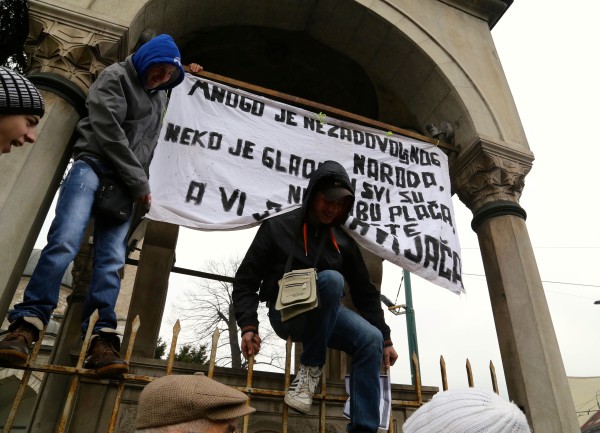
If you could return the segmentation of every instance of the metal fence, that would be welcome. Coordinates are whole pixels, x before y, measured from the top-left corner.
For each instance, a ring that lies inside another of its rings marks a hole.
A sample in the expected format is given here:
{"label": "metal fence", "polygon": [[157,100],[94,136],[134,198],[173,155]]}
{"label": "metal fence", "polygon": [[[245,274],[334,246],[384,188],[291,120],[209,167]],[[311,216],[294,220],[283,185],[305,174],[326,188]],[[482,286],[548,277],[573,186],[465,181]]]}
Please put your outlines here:
{"label": "metal fence", "polygon": [[[83,368],[83,362],[91,339],[92,331],[99,314],[95,312],[90,319],[90,323],[75,367],[70,366],[43,364],[35,364],[46,330],[41,331],[39,338],[33,349],[26,365],[9,367],[23,370],[23,374],[2,432],[9,433],[12,427],[32,372],[68,375],[72,376],[67,397],[55,433],[62,433],[68,430],[68,422],[73,410],[81,378],[96,378],[95,371]],[[283,389],[266,389],[253,387],[254,356],[249,358],[245,386],[236,386],[235,388],[247,394],[249,406],[254,397],[262,396],[283,398],[290,384],[292,351],[292,342],[288,339],[286,346],[284,383]],[[125,374],[117,382],[117,390],[107,433],[115,432],[123,391],[126,383],[146,384],[158,377],[132,374]],[[326,406],[328,402],[345,403],[347,395],[327,394],[327,382],[324,369],[321,379],[321,390],[313,396],[318,403],[319,415],[319,433],[326,433]],[[418,357],[414,353],[412,359],[415,375],[415,400],[391,400],[392,409],[418,409],[423,403]],[[167,360],[165,375],[172,373],[177,341],[181,328],[178,320],[173,329],[173,336]],[[214,378],[217,350],[220,332],[216,329],[213,335],[207,376]],[[141,321],[137,316],[131,326],[129,342],[124,358],[129,363]],[[449,389],[445,360],[440,356],[440,368],[443,390]],[[284,403],[281,418],[281,433],[288,433],[288,407]],[[494,365],[491,361],[489,366],[493,390],[498,393],[497,379]],[[466,360],[466,372],[469,386],[473,387],[474,383],[470,360]],[[242,432],[248,433],[250,416],[261,416],[256,414],[244,416]],[[390,411],[391,415],[388,432],[393,433],[394,413]]]}

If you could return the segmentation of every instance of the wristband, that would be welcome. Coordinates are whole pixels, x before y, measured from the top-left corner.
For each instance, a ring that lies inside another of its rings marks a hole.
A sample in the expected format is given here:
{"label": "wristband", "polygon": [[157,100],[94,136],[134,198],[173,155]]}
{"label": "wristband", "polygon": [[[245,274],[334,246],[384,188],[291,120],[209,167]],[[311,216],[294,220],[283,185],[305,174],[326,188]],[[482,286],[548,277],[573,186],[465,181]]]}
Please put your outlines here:
{"label": "wristband", "polygon": [[253,326],[248,326],[241,328],[241,336],[248,332],[252,332],[256,334],[258,334],[258,330],[257,327]]}

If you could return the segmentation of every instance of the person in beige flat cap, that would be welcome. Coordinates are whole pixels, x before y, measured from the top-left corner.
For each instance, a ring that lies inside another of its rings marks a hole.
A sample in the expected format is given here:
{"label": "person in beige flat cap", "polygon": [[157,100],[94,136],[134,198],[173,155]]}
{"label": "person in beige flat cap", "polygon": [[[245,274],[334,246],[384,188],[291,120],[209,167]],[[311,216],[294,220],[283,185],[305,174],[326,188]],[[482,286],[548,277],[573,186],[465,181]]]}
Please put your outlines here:
{"label": "person in beige flat cap", "polygon": [[159,378],[146,385],[139,398],[137,415],[135,425],[137,433],[235,433],[240,418],[255,411],[255,409],[247,405],[248,397],[242,392],[208,378],[202,373],[197,373],[193,375],[170,375]]}

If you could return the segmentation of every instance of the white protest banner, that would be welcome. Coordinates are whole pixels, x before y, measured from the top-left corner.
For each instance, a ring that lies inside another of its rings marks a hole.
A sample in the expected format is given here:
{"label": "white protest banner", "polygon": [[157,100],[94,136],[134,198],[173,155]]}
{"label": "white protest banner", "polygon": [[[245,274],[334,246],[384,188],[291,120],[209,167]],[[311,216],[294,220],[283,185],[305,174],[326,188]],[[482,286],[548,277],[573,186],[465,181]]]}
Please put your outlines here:
{"label": "white protest banner", "polygon": [[463,291],[460,251],[451,199],[447,157],[440,149],[429,143],[328,117],[197,77],[186,75],[184,82],[173,90],[150,171],[150,178],[153,201],[148,218],[203,230],[229,230],[251,227],[266,218],[299,207],[310,175],[322,161],[335,160],[342,164],[348,173],[356,190],[355,204],[343,228],[360,244],[383,258],[456,293]]}

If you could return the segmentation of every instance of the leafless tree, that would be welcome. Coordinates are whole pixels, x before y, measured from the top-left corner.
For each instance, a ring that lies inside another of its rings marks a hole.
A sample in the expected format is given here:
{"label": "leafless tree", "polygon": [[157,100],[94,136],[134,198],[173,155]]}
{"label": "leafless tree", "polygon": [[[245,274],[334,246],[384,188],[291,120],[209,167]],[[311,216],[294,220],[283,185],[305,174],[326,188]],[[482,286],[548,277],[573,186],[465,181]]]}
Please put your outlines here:
{"label": "leafless tree", "polygon": [[[187,342],[199,345],[205,345],[210,349],[214,332],[217,328],[221,334],[218,345],[216,361],[218,365],[229,366],[236,368],[247,368],[247,360],[243,357],[240,346],[240,338],[234,312],[232,298],[232,284],[228,282],[206,279],[199,279],[194,288],[187,290],[182,298],[174,303],[174,310],[182,322],[182,326],[192,331],[186,332]],[[268,365],[283,370],[285,353],[284,342],[272,331],[266,312],[266,308],[262,303],[259,307],[260,333],[262,340],[261,351],[255,358],[255,365]],[[233,257],[219,262],[211,261],[206,263],[203,271],[217,275],[233,276],[240,264],[241,259]]]}

